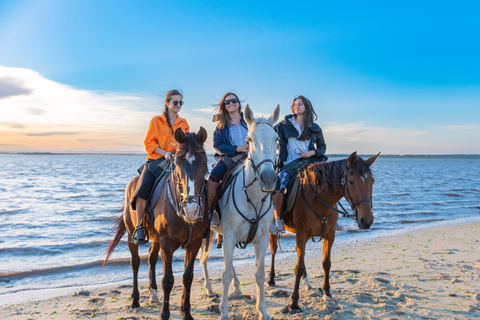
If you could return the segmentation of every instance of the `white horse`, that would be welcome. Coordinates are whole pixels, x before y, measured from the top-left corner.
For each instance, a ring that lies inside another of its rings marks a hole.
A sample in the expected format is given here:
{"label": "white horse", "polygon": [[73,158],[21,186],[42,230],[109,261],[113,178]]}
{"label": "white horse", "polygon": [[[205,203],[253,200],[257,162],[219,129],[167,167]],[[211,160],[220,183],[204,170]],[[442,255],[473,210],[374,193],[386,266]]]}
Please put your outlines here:
{"label": "white horse", "polygon": [[[229,285],[235,276],[235,296],[242,296],[239,286],[239,282],[233,267],[233,253],[236,245],[245,246],[247,241],[254,245],[256,271],[255,275],[257,287],[257,301],[256,306],[261,319],[271,319],[266,310],[264,292],[265,270],[265,256],[269,243],[269,228],[272,222],[274,209],[272,201],[271,194],[274,190],[277,176],[274,166],[276,155],[276,146],[277,134],[272,125],[277,122],[279,117],[279,106],[277,106],[268,119],[264,118],[254,118],[252,111],[247,104],[245,108],[245,120],[248,126],[248,154],[245,163],[232,183],[225,191],[224,196],[219,201],[219,206],[221,213],[221,222],[219,226],[211,225],[212,230],[223,235],[223,244],[224,266],[222,277],[223,290],[220,305],[221,319],[231,319],[228,315],[228,291]],[[206,268],[206,261],[209,248],[202,248],[201,263],[204,267],[205,277],[205,284],[209,295],[215,295],[211,287]]]}

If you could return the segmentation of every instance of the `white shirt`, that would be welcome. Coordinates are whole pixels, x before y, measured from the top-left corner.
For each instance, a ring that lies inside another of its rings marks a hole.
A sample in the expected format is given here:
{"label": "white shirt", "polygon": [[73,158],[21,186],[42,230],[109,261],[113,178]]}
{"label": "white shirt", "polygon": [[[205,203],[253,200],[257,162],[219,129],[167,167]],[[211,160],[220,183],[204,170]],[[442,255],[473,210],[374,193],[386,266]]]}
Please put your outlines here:
{"label": "white shirt", "polygon": [[287,157],[285,161],[284,160],[284,165],[286,165],[295,160],[302,157],[299,154],[304,151],[308,151],[308,147],[311,139],[303,141],[299,141],[298,138],[301,135],[303,131],[299,124],[294,120],[294,116],[288,119],[292,123],[299,133],[298,137],[292,137],[288,138],[287,144],[286,149],[287,147]]}

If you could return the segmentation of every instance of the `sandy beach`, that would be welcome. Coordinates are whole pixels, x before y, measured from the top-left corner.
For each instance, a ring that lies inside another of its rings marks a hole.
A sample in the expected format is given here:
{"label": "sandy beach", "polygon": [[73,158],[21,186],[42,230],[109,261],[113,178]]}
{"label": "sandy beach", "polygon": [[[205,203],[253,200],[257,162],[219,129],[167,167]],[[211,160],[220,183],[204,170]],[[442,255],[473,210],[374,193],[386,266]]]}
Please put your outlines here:
{"label": "sandy beach", "polygon": [[[323,277],[321,245],[317,254],[306,257],[307,270],[314,290],[309,290],[302,284],[300,292],[300,306],[304,312],[294,315],[284,313],[289,303],[293,285],[296,254],[277,262],[276,286],[271,288],[266,284],[267,310],[273,319],[444,319],[472,319],[480,316],[480,244],[480,222],[421,230],[366,242],[359,242],[333,247],[331,282],[331,291],[335,302],[323,302],[320,289]],[[120,285],[90,290],[83,290],[68,296],[61,296],[48,300],[31,302],[1,307],[0,319],[159,319],[161,304],[148,304],[148,290],[145,282],[141,284],[141,308],[130,310],[131,285]],[[230,316],[234,319],[256,319],[254,272],[251,266],[238,271],[244,298],[229,300]],[[205,293],[202,273],[196,273],[192,291],[192,315],[197,319],[218,319],[219,298],[209,298]],[[180,302],[182,289],[181,277],[177,276],[171,299],[171,319],[181,319]],[[221,293],[221,270],[210,270],[214,291]],[[267,275],[270,260],[267,256]]]}

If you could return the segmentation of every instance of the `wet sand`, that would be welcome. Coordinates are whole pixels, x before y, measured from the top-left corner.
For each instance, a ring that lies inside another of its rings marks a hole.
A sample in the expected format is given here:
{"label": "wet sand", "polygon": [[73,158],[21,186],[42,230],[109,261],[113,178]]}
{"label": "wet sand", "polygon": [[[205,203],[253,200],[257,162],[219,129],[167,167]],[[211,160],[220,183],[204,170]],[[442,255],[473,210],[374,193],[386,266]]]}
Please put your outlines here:
{"label": "wet sand", "polygon": [[[358,242],[334,247],[332,257],[331,290],[334,302],[323,302],[320,289],[323,279],[321,245],[317,253],[306,257],[307,270],[314,290],[308,290],[302,283],[300,293],[300,306],[304,312],[293,315],[284,312],[289,303],[293,285],[296,253],[276,263],[277,274],[275,287],[271,288],[265,283],[266,291],[267,310],[273,319],[470,319],[480,316],[480,222],[422,230],[366,242]],[[68,296],[60,296],[49,300],[30,302],[0,307],[0,319],[159,319],[161,304],[149,304],[147,283],[141,283],[141,308],[130,309],[131,285],[120,285],[92,290],[84,290]],[[229,300],[230,315],[232,319],[257,319],[255,304],[256,289],[253,265],[238,270],[244,298]],[[192,291],[192,314],[195,319],[219,319],[218,306],[220,299],[207,297],[203,284],[203,273],[196,273]],[[181,319],[180,302],[182,292],[181,277],[177,276],[171,299],[171,319]],[[210,270],[214,291],[218,293],[222,291],[220,270]],[[267,256],[266,276],[268,276],[269,260]],[[160,290],[160,299],[164,296]]]}

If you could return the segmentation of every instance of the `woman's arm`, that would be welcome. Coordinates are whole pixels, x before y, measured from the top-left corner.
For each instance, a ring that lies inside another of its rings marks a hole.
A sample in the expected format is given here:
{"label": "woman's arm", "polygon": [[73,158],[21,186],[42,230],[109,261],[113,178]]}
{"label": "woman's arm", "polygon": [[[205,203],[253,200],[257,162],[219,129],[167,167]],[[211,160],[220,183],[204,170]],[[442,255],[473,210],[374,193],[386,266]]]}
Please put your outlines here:
{"label": "woman's arm", "polygon": [[317,139],[316,143],[317,149],[313,150],[315,151],[315,155],[320,158],[321,157],[325,155],[326,151],[326,145],[323,134],[321,129],[319,127],[319,131],[317,134],[316,133]]}
{"label": "woman's arm", "polygon": [[[214,147],[217,153],[221,155],[223,155],[234,156],[237,148],[238,146],[231,145],[230,141],[226,141],[225,136],[225,134],[222,134],[221,130],[217,127],[214,133]],[[223,130],[227,130],[229,129],[225,127]]]}

